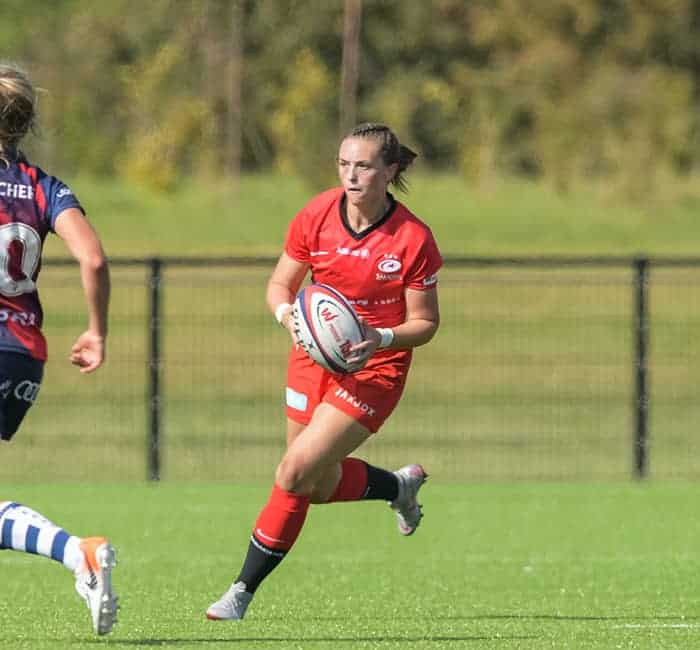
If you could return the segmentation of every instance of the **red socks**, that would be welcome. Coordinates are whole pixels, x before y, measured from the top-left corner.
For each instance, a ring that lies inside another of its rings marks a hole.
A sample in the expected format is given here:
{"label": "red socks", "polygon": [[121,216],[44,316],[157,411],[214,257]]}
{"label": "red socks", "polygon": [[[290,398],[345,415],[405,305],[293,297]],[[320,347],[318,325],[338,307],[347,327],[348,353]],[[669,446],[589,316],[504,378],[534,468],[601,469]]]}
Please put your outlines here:
{"label": "red socks", "polygon": [[310,500],[308,496],[299,495],[285,491],[274,484],[270,498],[258,517],[253,532],[254,537],[265,546],[269,548],[286,552],[290,549],[296,540],[302,528],[309,506]]}
{"label": "red socks", "polygon": [[364,461],[354,458],[346,458],[341,462],[342,474],[340,480],[332,496],[328,499],[328,503],[344,501],[356,501],[361,499],[365,496],[368,486],[368,465]]}

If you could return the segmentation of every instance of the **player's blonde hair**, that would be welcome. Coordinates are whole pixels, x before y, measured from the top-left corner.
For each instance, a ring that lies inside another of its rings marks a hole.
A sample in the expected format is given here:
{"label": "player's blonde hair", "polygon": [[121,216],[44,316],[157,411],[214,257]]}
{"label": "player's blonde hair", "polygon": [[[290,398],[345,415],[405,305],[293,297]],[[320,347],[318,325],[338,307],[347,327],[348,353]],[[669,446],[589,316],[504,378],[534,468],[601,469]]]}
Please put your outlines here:
{"label": "player's blonde hair", "polygon": [[397,189],[406,192],[407,186],[403,173],[413,162],[417,154],[401,143],[395,133],[386,125],[378,123],[369,122],[357,125],[343,137],[343,140],[351,137],[370,138],[376,140],[380,145],[380,151],[383,161],[387,165],[398,164],[397,172],[391,182]]}
{"label": "player's blonde hair", "polygon": [[36,94],[33,86],[26,73],[13,63],[5,62],[0,62],[0,161],[9,167],[9,160],[17,155],[17,146],[22,139],[35,124],[36,112]]}

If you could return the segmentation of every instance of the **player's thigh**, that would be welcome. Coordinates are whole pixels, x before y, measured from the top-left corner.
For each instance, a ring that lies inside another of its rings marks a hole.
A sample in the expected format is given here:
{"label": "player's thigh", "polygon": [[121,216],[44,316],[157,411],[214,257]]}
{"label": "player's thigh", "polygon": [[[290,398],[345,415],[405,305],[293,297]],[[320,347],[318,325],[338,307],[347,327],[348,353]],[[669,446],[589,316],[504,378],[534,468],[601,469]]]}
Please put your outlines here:
{"label": "player's thigh", "polygon": [[367,428],[360,424],[351,416],[329,404],[323,403],[318,405],[311,420],[296,437],[289,447],[278,469],[278,482],[282,487],[289,486],[296,488],[300,486],[307,488],[312,485],[327,472],[365,442],[371,434]]}
{"label": "player's thigh", "polygon": [[297,437],[299,436],[307,425],[288,418],[287,421],[287,448],[289,448]]}

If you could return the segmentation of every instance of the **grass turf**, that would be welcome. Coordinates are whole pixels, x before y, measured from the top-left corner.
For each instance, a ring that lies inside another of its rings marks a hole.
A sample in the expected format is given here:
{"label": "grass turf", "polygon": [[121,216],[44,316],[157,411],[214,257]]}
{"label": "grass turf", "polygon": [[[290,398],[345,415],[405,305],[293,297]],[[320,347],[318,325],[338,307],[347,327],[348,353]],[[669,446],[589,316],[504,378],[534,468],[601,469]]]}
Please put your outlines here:
{"label": "grass turf", "polygon": [[381,503],[338,504],[313,507],[295,550],[261,588],[243,623],[215,623],[204,620],[204,608],[227,587],[240,565],[251,526],[268,488],[206,485],[4,486],[0,494],[30,504],[77,534],[107,533],[118,547],[120,563],[113,577],[123,604],[115,633],[100,640],[91,635],[87,612],[73,591],[71,576],[56,563],[20,553],[0,552],[0,647],[6,650],[109,647],[220,648],[507,648],[693,648],[700,644],[697,540],[700,532],[696,512],[698,486],[682,483],[650,484],[544,484],[448,486],[428,483],[421,494],[427,516],[414,538],[400,538],[388,507]]}

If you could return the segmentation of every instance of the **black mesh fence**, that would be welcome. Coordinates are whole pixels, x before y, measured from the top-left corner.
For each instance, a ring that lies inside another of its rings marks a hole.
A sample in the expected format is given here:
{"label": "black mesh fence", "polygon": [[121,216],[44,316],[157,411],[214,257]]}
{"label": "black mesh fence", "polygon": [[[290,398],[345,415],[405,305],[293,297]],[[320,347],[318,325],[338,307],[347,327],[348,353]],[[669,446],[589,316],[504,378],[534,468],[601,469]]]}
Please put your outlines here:
{"label": "black mesh fence", "polygon": [[[440,276],[441,329],[432,343],[416,351],[404,398],[388,422],[357,454],[375,464],[391,467],[421,461],[437,482],[547,480],[626,480],[635,475],[642,408],[648,476],[652,478],[696,479],[700,474],[695,431],[700,422],[700,404],[695,396],[700,374],[700,261],[651,261],[641,283],[638,263],[633,260],[448,260]],[[13,443],[1,446],[0,482],[33,481],[139,481],[155,474],[165,481],[270,482],[284,447],[284,382],[288,338],[268,312],[264,302],[265,284],[275,260],[163,260],[156,265],[147,260],[113,261],[113,297],[107,365],[93,376],[82,376],[66,361],[71,344],[86,322],[76,266],[58,261],[45,263],[40,282],[50,356],[40,396]],[[640,360],[640,324],[647,356]],[[648,395],[640,396],[640,368]],[[640,320],[640,294],[648,313]],[[159,281],[153,282],[152,269],[160,269]]]}

